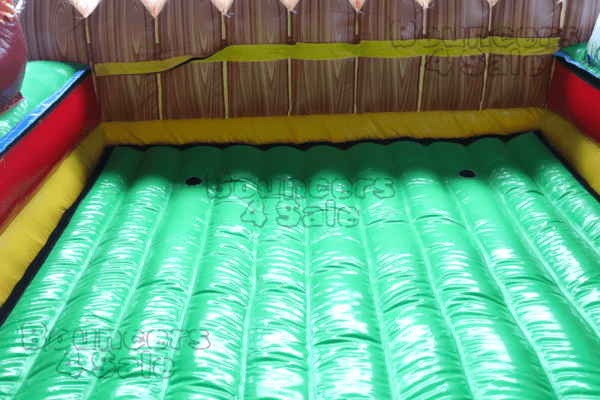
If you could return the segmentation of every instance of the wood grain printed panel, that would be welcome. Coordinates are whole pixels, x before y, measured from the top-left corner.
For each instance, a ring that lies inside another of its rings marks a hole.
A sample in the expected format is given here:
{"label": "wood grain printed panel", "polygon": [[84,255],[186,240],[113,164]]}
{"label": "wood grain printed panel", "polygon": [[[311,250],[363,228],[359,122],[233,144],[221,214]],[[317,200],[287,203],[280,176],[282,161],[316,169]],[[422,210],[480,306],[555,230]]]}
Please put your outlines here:
{"label": "wood grain printed panel", "polygon": [[287,43],[288,31],[288,14],[284,5],[278,0],[235,0],[230,10],[231,17],[225,18],[226,34],[226,44],[256,44]]}
{"label": "wood grain printed panel", "polygon": [[163,59],[184,55],[207,56],[219,50],[221,46],[222,35],[221,30],[221,14],[210,0],[169,0],[158,18],[159,40],[160,41],[158,58]]}
{"label": "wood grain printed panel", "polygon": [[367,0],[359,15],[359,35],[361,40],[398,40],[421,39],[423,31],[423,9],[415,0],[397,0],[393,1],[385,0]]}
{"label": "wood grain printed panel", "polygon": [[348,0],[301,0],[296,7],[297,13],[291,13],[292,35],[293,42],[339,42],[354,43],[356,34],[356,12]]}
{"label": "wood grain printed panel", "polygon": [[282,115],[287,115],[289,107],[288,86],[288,60],[279,60],[281,61],[242,63],[228,63],[229,116],[235,117]]}
{"label": "wood grain printed panel", "polygon": [[344,114],[353,112],[354,104],[354,81],[355,59],[324,61],[292,60],[292,114],[297,115],[322,114]]}
{"label": "wood grain printed panel", "polygon": [[543,107],[546,101],[549,86],[552,56],[548,55],[542,56],[522,56],[490,55],[488,78],[486,88],[486,97],[483,103],[483,108],[537,107]]}
{"label": "wood grain printed panel", "polygon": [[153,120],[158,119],[158,84],[156,75],[152,74],[145,75],[129,75],[97,77],[97,88],[103,122],[120,121],[134,121]]}
{"label": "wood grain printed panel", "polygon": [[121,62],[132,62],[155,60],[155,46],[154,21],[150,14],[139,0],[103,0],[89,18],[90,37],[92,45],[92,55],[94,63]]}
{"label": "wood grain printed panel", "polygon": [[427,33],[430,38],[441,39],[461,39],[468,38],[487,37],[488,33],[490,5],[486,0],[454,0],[450,1],[437,1],[427,10]]}
{"label": "wood grain printed panel", "polygon": [[358,78],[357,113],[372,112],[400,112],[417,111],[421,57],[394,59],[359,59]]}
{"label": "wood grain printed panel", "polygon": [[492,31],[495,36],[512,37],[529,37],[533,38],[550,37],[555,37],[559,35],[560,20],[560,16],[563,5],[555,0],[532,0],[528,1],[516,0],[502,0],[496,4],[492,9]]}
{"label": "wood grain printed panel", "polygon": [[85,28],[85,21],[74,7],[66,0],[28,0],[20,16],[20,20],[27,42],[29,60],[52,60],[83,63],[88,64],[87,46]]}
{"label": "wood grain printed panel", "polygon": [[421,111],[441,110],[465,110],[478,109],[480,104],[482,94],[485,68],[485,55],[477,56],[451,58],[445,57],[426,57]]}
{"label": "wood grain printed panel", "polygon": [[564,46],[589,40],[600,12],[600,1],[596,0],[571,0],[565,2],[565,24],[562,36],[564,40]]}
{"label": "wood grain printed panel", "polygon": [[162,80],[162,95],[163,119],[215,118],[224,118],[223,73],[222,63],[208,63],[206,64],[188,64],[161,74]]}

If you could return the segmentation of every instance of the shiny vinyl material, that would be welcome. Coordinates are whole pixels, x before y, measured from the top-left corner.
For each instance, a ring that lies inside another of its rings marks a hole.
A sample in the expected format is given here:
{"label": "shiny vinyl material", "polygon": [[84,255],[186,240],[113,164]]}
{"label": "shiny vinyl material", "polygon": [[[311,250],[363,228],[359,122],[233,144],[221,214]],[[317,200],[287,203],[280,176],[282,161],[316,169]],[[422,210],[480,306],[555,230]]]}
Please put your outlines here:
{"label": "shiny vinyl material", "polygon": [[15,98],[20,91],[25,71],[27,58],[27,47],[25,38],[18,19],[13,17],[11,22],[4,16],[0,16],[0,116],[15,106]]}
{"label": "shiny vinyl material", "polygon": [[532,133],[505,141],[483,138],[467,146],[446,142],[424,145],[406,140],[388,145],[365,143],[343,150],[321,145],[304,151],[279,146],[266,151],[239,145],[222,150],[201,146],[184,149],[153,147],[145,151],[125,147],[115,148],[108,163],[0,331],[0,397],[19,399],[73,398],[224,399],[600,399],[600,205]]}
{"label": "shiny vinyl material", "polygon": [[22,134],[25,129],[29,128],[30,124],[40,118],[51,106],[55,104],[68,89],[74,85],[85,69],[85,65],[52,61],[34,61],[27,63],[21,90],[24,99],[14,108],[0,116],[0,151],[4,150],[9,140]]}

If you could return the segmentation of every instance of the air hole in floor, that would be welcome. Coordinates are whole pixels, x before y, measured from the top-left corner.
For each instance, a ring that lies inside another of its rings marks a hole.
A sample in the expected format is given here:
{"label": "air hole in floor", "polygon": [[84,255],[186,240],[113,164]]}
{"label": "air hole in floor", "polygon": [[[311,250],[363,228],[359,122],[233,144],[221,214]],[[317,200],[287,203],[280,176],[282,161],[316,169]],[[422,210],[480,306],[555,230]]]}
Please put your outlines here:
{"label": "air hole in floor", "polygon": [[464,178],[474,178],[476,177],[476,173],[474,171],[468,169],[462,170],[461,170],[458,175]]}
{"label": "air hole in floor", "polygon": [[202,179],[197,177],[192,177],[186,180],[186,185],[189,186],[196,186],[201,184],[202,183]]}

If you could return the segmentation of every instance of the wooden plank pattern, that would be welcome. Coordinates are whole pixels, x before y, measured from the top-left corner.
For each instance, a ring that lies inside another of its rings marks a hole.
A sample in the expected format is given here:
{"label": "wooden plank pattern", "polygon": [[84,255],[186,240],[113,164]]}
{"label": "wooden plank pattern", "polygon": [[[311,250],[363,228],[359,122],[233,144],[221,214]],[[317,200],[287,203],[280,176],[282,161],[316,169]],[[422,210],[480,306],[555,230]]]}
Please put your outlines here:
{"label": "wooden plank pattern", "polygon": [[207,56],[221,49],[221,15],[215,6],[208,0],[169,0],[158,18],[159,40],[160,41],[158,59],[164,59],[184,55]]}
{"label": "wooden plank pattern", "polygon": [[565,25],[562,36],[564,40],[563,44],[564,46],[589,40],[600,12],[600,1],[596,0],[569,0],[565,2]]}
{"label": "wooden plank pattern", "polygon": [[74,7],[66,0],[28,0],[19,17],[27,41],[28,51],[28,60],[52,60],[83,63],[88,64],[87,46],[85,28],[85,21]]}
{"label": "wooden plank pattern", "polygon": [[518,0],[502,0],[493,7],[492,16],[492,31],[494,36],[511,37],[532,37],[530,38],[554,37],[558,36],[560,25],[560,17],[562,5],[555,0],[532,0],[528,1]]}
{"label": "wooden plank pattern", "polygon": [[89,25],[94,63],[147,61],[156,59],[155,48],[154,20],[139,0],[103,0],[89,18]]}
{"label": "wooden plank pattern", "polygon": [[223,73],[222,63],[209,63],[207,64],[188,64],[161,74],[163,94],[163,119],[212,118],[224,118]]}
{"label": "wooden plank pattern", "polygon": [[292,114],[297,115],[322,114],[344,114],[353,112],[354,96],[354,81],[355,59],[343,59],[345,60],[322,61],[292,60]]}
{"label": "wooden plank pattern", "polygon": [[483,103],[483,108],[537,107],[543,107],[546,101],[549,88],[552,59],[551,55],[541,56],[520,56],[490,55],[489,76],[486,87],[486,97]]}
{"label": "wooden plank pattern", "polygon": [[[221,37],[221,15],[215,6],[208,0],[169,0],[158,18],[159,42],[158,58],[164,59],[184,55],[207,56],[221,49],[222,42]],[[161,74],[162,84],[162,106],[164,119],[200,118],[223,118],[224,114],[223,68],[221,63],[211,63],[209,64],[189,64]]]}
{"label": "wooden plank pattern", "polygon": [[225,18],[226,34],[226,43],[230,45],[233,44],[256,44],[287,43],[288,29],[288,21],[287,10],[279,0],[235,0],[230,10],[231,17]]}
{"label": "wooden plank pattern", "polygon": [[230,117],[264,116],[273,115],[287,115],[289,107],[288,84],[288,60],[256,63],[228,63],[229,113]]}
{"label": "wooden plank pattern", "polygon": [[[317,114],[334,114],[353,113],[354,107],[355,59],[348,60],[316,61],[292,60],[292,114],[298,115]],[[353,43],[356,38],[356,23],[357,13],[347,0],[308,0],[299,2],[296,8],[297,13],[291,14],[292,36],[292,42],[340,42]]]}
{"label": "wooden plank pattern", "polygon": [[[488,77],[486,85],[486,97],[482,103],[482,108],[501,107],[521,107],[536,106],[543,107],[547,96],[551,63],[550,56],[522,57],[516,54],[508,56],[491,55],[489,59],[488,72]],[[516,0],[504,0],[493,7],[492,20],[492,31],[495,36],[514,37],[545,38],[558,36],[560,31],[560,18],[562,5],[553,0],[538,0],[525,2]]]}
{"label": "wooden plank pattern", "polygon": [[[139,0],[103,0],[88,20],[91,40],[90,52],[86,43],[85,21],[67,0],[28,0],[20,18],[28,44],[29,60],[48,59],[85,63],[130,62],[164,59],[181,55],[208,56],[227,44],[309,42],[355,42],[357,17],[359,40],[406,40],[422,38],[423,10],[414,0],[368,0],[358,15],[347,0],[301,0],[291,18],[292,33],[288,39],[288,13],[278,0],[234,0],[231,18],[225,18],[226,40],[222,42],[221,15],[209,0],[169,0],[158,18],[159,44],[155,43],[155,22]],[[328,61],[281,61],[262,63],[227,63],[229,116],[270,115],[285,115],[289,109],[288,62],[292,68],[292,114],[350,113],[354,111],[355,59]],[[417,109],[420,61],[421,57],[406,59],[362,59],[358,61],[357,89],[357,112],[410,111]],[[223,117],[225,113],[222,63],[200,65],[187,65],[161,74],[163,118]],[[483,107],[543,106],[547,95],[551,65],[551,56],[528,57],[491,55]],[[485,56],[459,58],[426,57],[421,110],[456,109],[478,109],[483,88]],[[158,119],[158,84],[156,75],[100,77],[96,80],[104,121]],[[492,9],[492,31],[496,36],[551,37],[558,35],[562,5],[553,0],[501,0]],[[427,12],[428,38],[455,39],[488,36],[490,6],[486,0],[439,1],[435,0]],[[564,45],[588,40],[600,11],[600,0],[570,0],[565,3],[565,28],[561,33]]]}
{"label": "wooden plank pattern", "polygon": [[354,43],[355,39],[356,12],[348,0],[303,0],[298,3],[296,9],[297,13],[293,13],[291,17],[292,29],[292,38],[293,42],[339,42]]}
{"label": "wooden plank pattern", "polygon": [[[372,112],[417,111],[421,57],[404,59],[360,59],[358,68],[357,113]],[[399,0],[390,2],[386,0],[368,0],[365,4],[359,17],[359,36],[361,40],[403,40],[420,39],[423,35],[423,9],[415,0]]]}
{"label": "wooden plank pattern", "polygon": [[400,112],[417,110],[421,57],[401,59],[359,59],[358,78],[357,113],[374,112]]}
{"label": "wooden plank pattern", "polygon": [[486,37],[488,36],[489,17],[490,7],[487,0],[454,0],[450,1],[437,1],[430,8],[427,13],[427,29],[426,31],[430,38],[439,39],[456,39]]}
{"label": "wooden plank pattern", "polygon": [[[156,55],[155,48],[154,21],[150,14],[139,0],[102,0],[95,12],[88,16],[93,63],[122,62],[132,62],[154,60]],[[98,77],[96,81],[100,106],[103,121],[136,121],[158,119],[158,85],[156,74],[142,75],[116,76]]]}
{"label": "wooden plank pattern", "polygon": [[[288,61],[283,61],[252,63],[228,63],[228,78],[229,117],[278,115],[287,115],[289,106],[288,85]],[[225,18],[226,44],[261,44],[288,43],[288,14],[286,9],[279,0],[235,0],[230,10],[233,15],[229,18]]]}
{"label": "wooden plank pattern", "polygon": [[437,57],[426,57],[424,82],[421,111],[441,110],[461,110],[478,109],[481,99],[483,86],[485,63],[485,55],[455,58]]}
{"label": "wooden plank pattern", "polygon": [[134,121],[153,120],[158,119],[158,86],[156,74],[148,74],[146,75],[130,75],[97,77],[97,87],[103,122],[118,121]]}
{"label": "wooden plank pattern", "polygon": [[397,0],[393,1],[383,0],[367,0],[359,16],[359,36],[361,40],[400,40],[419,39],[422,37],[423,25],[423,8],[414,0]]}
{"label": "wooden plank pattern", "polygon": [[[477,109],[482,97],[485,66],[485,56],[478,56],[454,58],[449,58],[441,56],[445,49],[440,49],[440,56],[426,57],[421,108],[422,111],[435,110],[456,110]],[[486,0],[459,0],[455,1],[439,1],[427,11],[427,33],[430,38],[441,39],[461,39],[483,37],[487,37],[488,33],[490,5]]]}

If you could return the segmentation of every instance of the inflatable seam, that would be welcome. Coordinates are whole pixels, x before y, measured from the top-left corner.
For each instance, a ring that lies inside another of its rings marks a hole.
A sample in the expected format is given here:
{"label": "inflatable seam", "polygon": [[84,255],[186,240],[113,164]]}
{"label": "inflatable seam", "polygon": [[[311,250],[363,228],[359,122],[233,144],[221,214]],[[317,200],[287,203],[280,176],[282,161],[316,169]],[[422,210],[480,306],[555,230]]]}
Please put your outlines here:
{"label": "inflatable seam", "polygon": [[535,344],[528,331],[522,323],[521,318],[519,318],[510,295],[501,281],[491,266],[494,265],[479,236],[476,229],[466,216],[464,203],[458,199],[455,191],[446,185],[447,190],[451,194],[463,220],[468,230],[472,232],[472,236],[477,244],[478,249],[485,263],[488,270],[503,298],[504,302],[512,317],[512,322],[514,322],[521,332],[540,363],[546,377],[551,384],[551,387],[557,399],[560,398],[556,385],[556,381],[549,376],[549,368],[541,354],[539,349]]}
{"label": "inflatable seam", "polygon": [[533,238],[529,236],[519,217],[514,212],[512,207],[507,203],[504,195],[499,192],[497,188],[493,187],[493,190],[500,201],[507,215],[513,226],[518,232],[520,237],[525,239],[528,246],[535,254],[543,266],[546,272],[548,272],[551,277],[554,284],[559,289],[561,293],[578,313],[581,318],[585,321],[587,326],[595,333],[596,339],[600,337],[600,330],[593,321],[585,310],[580,305],[573,295],[565,288],[565,284],[561,280],[550,265],[546,257],[535,242]]}
{"label": "inflatable seam", "polygon": [[[181,315],[179,326],[179,334],[184,329],[184,325],[187,320],[190,304],[191,304],[195,286],[203,260],[204,250],[209,236],[208,233],[208,229],[212,220],[212,213],[214,204],[214,200],[211,200],[206,213],[205,220],[204,231],[202,235],[202,243],[195,257],[195,261],[192,262],[193,275],[188,293],[186,295],[186,302]],[[170,379],[163,381],[163,386],[158,397],[159,399],[164,399],[170,384]],[[170,357],[174,354],[175,350],[172,347]],[[180,338],[178,337],[178,343]]]}
{"label": "inflatable seam", "polygon": [[451,334],[454,347],[458,354],[458,360],[461,371],[465,377],[470,391],[468,394],[468,398],[473,399],[476,394],[472,376],[471,375],[465,365],[465,355],[454,328],[445,310],[434,282],[431,272],[432,267],[431,262],[425,248],[421,231],[416,225],[412,216],[411,207],[409,200],[401,185],[399,185],[399,191],[403,193],[404,203],[408,220],[417,240],[419,251],[423,258],[423,261],[425,265],[427,281],[432,290],[437,308],[442,316],[447,328]]}
{"label": "inflatable seam", "polygon": [[[577,238],[588,244],[589,248],[594,255],[600,256],[600,250],[591,239],[578,224],[574,223],[562,206],[555,201],[549,194],[545,185],[541,184],[538,179],[533,178],[533,173],[528,164],[524,163],[522,159],[515,156],[514,158],[518,165],[532,177],[532,181],[536,186],[544,195],[544,197],[552,207],[562,218],[565,224],[569,226],[571,231],[575,233]],[[565,181],[560,177],[556,177],[557,182],[560,178],[561,183]],[[560,186],[556,181],[556,186]],[[600,330],[598,333],[600,338]]]}
{"label": "inflatable seam", "polygon": [[[369,242],[367,237],[363,219],[359,217],[359,228],[361,233],[362,245],[365,251],[367,265],[369,272],[369,285],[373,296],[374,310],[377,316],[377,320],[382,348],[386,362],[387,370],[389,376],[387,380],[390,386],[391,395],[390,400],[398,399],[399,394],[398,385],[389,343],[389,336],[382,316],[379,292],[377,288],[377,281],[373,265],[373,257],[371,253]],[[361,211],[361,206],[356,208]]]}
{"label": "inflatable seam", "polygon": [[[314,400],[318,399],[318,393],[316,389],[316,367],[315,358],[316,360],[313,338],[312,304],[311,299],[313,294],[312,289],[310,264],[311,251],[310,253],[311,244],[309,229],[304,229],[305,233],[304,252],[304,259],[306,290],[306,335],[308,376],[308,398]],[[308,165],[306,152],[303,154],[304,161],[304,166]],[[308,204],[306,195],[304,198],[304,208],[306,208]]]}
{"label": "inflatable seam", "polygon": [[[165,187],[165,193],[162,199],[161,205],[161,209],[157,211],[155,218],[149,230],[146,234],[146,238],[143,252],[136,261],[138,265],[133,280],[130,285],[131,289],[124,299],[121,311],[114,325],[114,333],[120,333],[119,329],[128,310],[128,307],[135,293],[144,269],[143,267],[151,256],[152,252],[151,248],[155,240],[155,235],[162,223],[165,215],[168,209],[168,205],[173,191],[173,185],[170,181]],[[96,376],[92,384],[88,385],[87,395],[94,393],[94,389],[99,380]],[[99,367],[102,371],[106,358],[103,358]],[[110,336],[110,343],[114,343],[114,335]],[[125,193],[124,199],[127,199],[127,193]],[[140,167],[137,172],[141,172],[142,168]]]}
{"label": "inflatable seam", "polygon": [[[109,226],[109,222],[115,218],[119,209],[119,206],[123,198],[121,195],[119,200],[111,209],[107,222],[100,230],[100,234],[97,235],[94,243],[89,248],[88,246],[89,251],[85,261],[85,265],[83,265],[75,278],[71,283],[67,295],[63,297],[62,303],[57,307],[57,311],[51,323],[49,323],[47,327],[48,331],[52,331],[57,321],[58,321],[70,298],[72,293],[76,290],[78,281],[89,266],[92,257],[102,241],[104,234]],[[20,383],[12,393],[17,394],[28,376],[31,369],[42,352],[35,353],[34,357],[27,362],[27,366],[23,368],[24,372]]]}
{"label": "inflatable seam", "polygon": [[257,233],[253,230],[251,233],[252,247],[252,262],[249,280],[249,287],[248,302],[246,306],[246,312],[244,317],[242,339],[242,346],[240,358],[241,363],[239,371],[239,398],[243,400],[245,390],[246,376],[248,356],[250,344],[250,331],[253,316],[252,314],[257,288],[257,260],[258,240]]}

